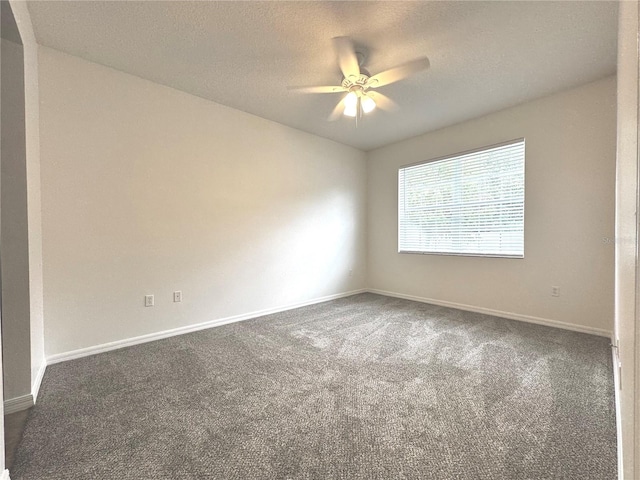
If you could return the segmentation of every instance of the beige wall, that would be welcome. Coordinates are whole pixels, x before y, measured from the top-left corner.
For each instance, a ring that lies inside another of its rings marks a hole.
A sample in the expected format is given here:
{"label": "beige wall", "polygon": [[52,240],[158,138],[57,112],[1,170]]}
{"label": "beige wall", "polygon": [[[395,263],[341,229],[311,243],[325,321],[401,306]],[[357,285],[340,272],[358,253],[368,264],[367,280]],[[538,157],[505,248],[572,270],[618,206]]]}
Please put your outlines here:
{"label": "beige wall", "polygon": [[[40,48],[42,206],[46,351],[48,356],[177,327],[294,304],[365,287],[365,154],[351,148],[46,48]],[[154,293],[156,307],[144,308],[142,296]],[[183,303],[172,303],[173,290],[183,291]]]}
{"label": "beige wall", "polygon": [[[20,159],[11,153],[7,164],[2,164],[8,175],[4,180],[8,190],[3,194],[4,221],[2,227],[3,242],[7,238],[6,269],[3,264],[3,277],[8,277],[4,283],[3,298],[7,298],[9,318],[3,322],[11,325],[3,333],[3,352],[16,361],[5,365],[5,395],[7,411],[26,408],[32,404],[37,394],[45,367],[44,344],[43,288],[40,202],[39,137],[39,101],[37,44],[25,1],[3,2],[3,13],[11,12],[20,35],[14,32],[17,41],[21,41],[22,45],[10,43],[3,45],[3,54],[7,51],[9,58],[17,67],[3,69],[3,75],[15,76],[15,81],[20,83],[19,92],[9,94],[9,100],[3,99],[3,105],[21,109],[21,133],[9,132],[9,142],[13,149],[20,149]],[[14,129],[14,124],[10,122],[7,128]]]}
{"label": "beige wall", "polygon": [[24,67],[26,155],[28,236],[30,308],[31,385],[34,398],[37,394],[45,367],[44,336],[43,287],[41,203],[40,166],[39,98],[38,49],[26,3],[22,1],[12,1],[12,8],[18,22],[23,44],[24,58]]}
{"label": "beige wall", "polygon": [[[558,322],[589,331],[604,333],[613,329],[614,227],[614,194],[616,115],[615,78],[611,77],[457,125],[368,152],[368,276],[370,288],[479,310],[510,314],[515,317],[538,321]],[[397,171],[399,166],[519,138],[526,137],[525,259],[509,259],[405,254],[397,254]],[[561,297],[551,297],[551,286],[560,286]]]}
{"label": "beige wall", "polygon": [[26,157],[23,50],[22,45],[1,39],[2,79],[2,118],[1,201],[2,209],[1,236],[2,304],[2,331],[3,337],[2,352],[4,364],[4,394],[7,399],[31,394],[30,326],[29,267],[28,244]]}
{"label": "beige wall", "polygon": [[616,210],[616,297],[615,301],[616,337],[619,343],[622,388],[619,392],[621,407],[619,412],[622,431],[623,470],[625,479],[634,479],[640,477],[640,468],[637,463],[640,459],[640,417],[635,411],[640,403],[636,382],[640,373],[640,358],[638,351],[640,347],[640,329],[638,325],[638,305],[637,260],[638,226],[636,212],[638,200],[638,146],[639,126],[638,119],[639,51],[638,47],[639,21],[638,1],[625,1],[620,3],[619,19],[618,60],[618,140]]}

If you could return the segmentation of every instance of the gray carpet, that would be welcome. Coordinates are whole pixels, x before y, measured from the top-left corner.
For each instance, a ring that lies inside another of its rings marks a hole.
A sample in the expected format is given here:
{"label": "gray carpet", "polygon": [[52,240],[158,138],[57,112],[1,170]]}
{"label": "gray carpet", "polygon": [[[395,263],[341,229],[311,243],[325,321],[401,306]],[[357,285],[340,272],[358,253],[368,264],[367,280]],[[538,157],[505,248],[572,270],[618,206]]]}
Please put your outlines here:
{"label": "gray carpet", "polygon": [[616,479],[616,438],[611,356],[607,339],[372,294],[360,295],[50,366],[43,381],[39,402],[30,415],[11,475],[13,480],[50,479],[243,479],[573,479]]}

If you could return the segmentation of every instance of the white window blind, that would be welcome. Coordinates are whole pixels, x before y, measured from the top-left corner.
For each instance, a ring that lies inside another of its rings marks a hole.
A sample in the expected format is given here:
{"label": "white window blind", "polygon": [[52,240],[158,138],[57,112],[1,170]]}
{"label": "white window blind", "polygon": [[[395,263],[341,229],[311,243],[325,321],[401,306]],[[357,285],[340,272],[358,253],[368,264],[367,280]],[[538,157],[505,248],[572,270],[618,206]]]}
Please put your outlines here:
{"label": "white window blind", "polygon": [[525,145],[524,138],[516,141],[405,167],[399,168],[399,252],[510,257],[524,257],[524,199]]}

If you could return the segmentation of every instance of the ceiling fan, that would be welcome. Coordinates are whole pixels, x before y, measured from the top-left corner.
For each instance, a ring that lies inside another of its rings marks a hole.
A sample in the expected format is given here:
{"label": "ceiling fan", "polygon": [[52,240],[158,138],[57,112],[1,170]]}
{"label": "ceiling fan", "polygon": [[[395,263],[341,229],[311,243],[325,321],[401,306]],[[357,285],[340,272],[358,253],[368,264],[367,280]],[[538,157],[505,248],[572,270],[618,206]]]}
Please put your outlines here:
{"label": "ceiling fan", "polygon": [[365,56],[363,52],[356,50],[352,41],[349,37],[333,37],[334,48],[336,52],[340,69],[343,75],[342,85],[330,86],[315,86],[287,87],[290,89],[305,93],[334,93],[347,92],[334,109],[328,120],[336,120],[342,114],[349,117],[355,117],[357,123],[362,116],[372,111],[377,107],[386,110],[393,110],[397,108],[397,104],[387,97],[379,92],[372,90],[398,81],[429,67],[429,61],[427,57],[421,57],[405,63],[372,76],[363,66]]}

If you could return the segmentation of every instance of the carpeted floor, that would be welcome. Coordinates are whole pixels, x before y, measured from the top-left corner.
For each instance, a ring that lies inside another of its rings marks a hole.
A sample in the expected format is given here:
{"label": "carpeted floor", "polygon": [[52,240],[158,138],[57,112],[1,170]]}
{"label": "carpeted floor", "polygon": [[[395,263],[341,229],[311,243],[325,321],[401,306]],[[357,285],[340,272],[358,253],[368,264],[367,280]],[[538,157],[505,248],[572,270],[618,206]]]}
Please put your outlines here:
{"label": "carpeted floor", "polygon": [[616,479],[616,436],[611,356],[608,339],[371,294],[360,295],[50,366],[46,373],[37,406],[31,412],[11,473],[12,480],[51,479],[145,480],[150,479],[363,479],[567,479]]}

